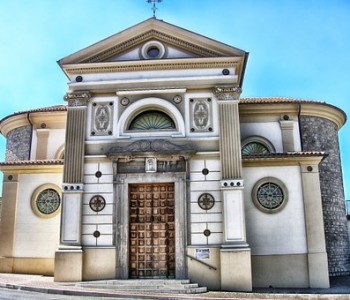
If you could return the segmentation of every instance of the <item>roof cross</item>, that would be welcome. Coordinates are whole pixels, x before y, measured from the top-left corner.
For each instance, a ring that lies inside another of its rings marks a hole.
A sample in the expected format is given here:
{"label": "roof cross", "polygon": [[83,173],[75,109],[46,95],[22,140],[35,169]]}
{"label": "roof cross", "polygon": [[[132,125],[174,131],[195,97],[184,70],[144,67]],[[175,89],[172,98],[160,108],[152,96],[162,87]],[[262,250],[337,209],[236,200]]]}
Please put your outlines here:
{"label": "roof cross", "polygon": [[153,18],[156,18],[156,15],[155,14],[157,9],[156,4],[157,3],[159,3],[163,1],[161,0],[147,0],[148,3],[153,3],[153,5],[151,9],[153,10]]}

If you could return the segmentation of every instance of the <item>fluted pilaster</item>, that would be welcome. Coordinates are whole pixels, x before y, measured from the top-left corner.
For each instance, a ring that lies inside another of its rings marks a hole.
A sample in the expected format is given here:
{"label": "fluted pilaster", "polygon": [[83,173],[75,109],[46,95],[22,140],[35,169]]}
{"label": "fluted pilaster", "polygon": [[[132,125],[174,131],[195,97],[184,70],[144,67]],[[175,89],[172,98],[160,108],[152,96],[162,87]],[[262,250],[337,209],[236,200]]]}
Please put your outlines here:
{"label": "fluted pilaster", "polygon": [[222,179],[238,179],[242,178],[241,146],[239,115],[239,97],[242,90],[238,87],[222,88],[218,87],[215,89],[215,93],[218,100],[220,129],[220,147],[222,171]]}
{"label": "fluted pilaster", "polygon": [[66,134],[65,151],[64,180],[65,183],[83,183],[83,172],[85,135],[86,118],[87,104],[91,96],[88,92],[76,92],[74,93],[67,93],[64,98],[68,101],[67,124]]}

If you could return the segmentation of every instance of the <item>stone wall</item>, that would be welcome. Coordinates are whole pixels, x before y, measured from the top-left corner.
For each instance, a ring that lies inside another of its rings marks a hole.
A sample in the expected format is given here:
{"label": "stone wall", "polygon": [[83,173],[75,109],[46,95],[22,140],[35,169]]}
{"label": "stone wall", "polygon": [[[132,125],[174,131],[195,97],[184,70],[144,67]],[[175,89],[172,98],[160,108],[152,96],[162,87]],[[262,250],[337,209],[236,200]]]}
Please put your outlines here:
{"label": "stone wall", "polygon": [[330,276],[346,275],[350,274],[350,251],[349,238],[347,226],[343,182],[338,137],[338,132],[336,124],[324,118],[307,116],[300,116],[300,124],[302,147],[303,151],[324,151],[328,156],[320,163],[320,179],[326,243],[328,258],[329,272]]}
{"label": "stone wall", "polygon": [[24,126],[15,129],[9,132],[7,136],[6,155],[6,161],[30,160],[31,137],[31,126]]}

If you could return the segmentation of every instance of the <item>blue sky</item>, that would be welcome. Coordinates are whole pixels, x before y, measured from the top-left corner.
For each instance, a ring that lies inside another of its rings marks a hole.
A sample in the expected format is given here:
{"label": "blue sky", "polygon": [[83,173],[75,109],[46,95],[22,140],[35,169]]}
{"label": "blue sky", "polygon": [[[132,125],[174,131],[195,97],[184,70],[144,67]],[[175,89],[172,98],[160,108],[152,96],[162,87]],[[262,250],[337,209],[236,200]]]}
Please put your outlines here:
{"label": "blue sky", "polygon": [[[158,5],[157,18],[250,52],[243,89],[243,97],[281,96],[324,101],[341,108],[350,116],[350,0],[243,0],[164,0]],[[64,103],[63,96],[67,90],[66,77],[55,62],[66,56],[152,16],[151,6],[144,0],[0,0],[0,119],[17,111]],[[346,198],[350,200],[350,124],[347,123],[340,131],[340,137]],[[5,139],[0,137],[0,161],[4,161]]]}

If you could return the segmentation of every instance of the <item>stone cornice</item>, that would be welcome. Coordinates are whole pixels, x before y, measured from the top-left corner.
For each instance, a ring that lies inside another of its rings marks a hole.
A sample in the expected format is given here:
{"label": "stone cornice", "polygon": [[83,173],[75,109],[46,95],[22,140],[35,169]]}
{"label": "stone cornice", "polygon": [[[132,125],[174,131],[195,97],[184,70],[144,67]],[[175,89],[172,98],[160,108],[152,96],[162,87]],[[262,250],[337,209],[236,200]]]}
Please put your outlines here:
{"label": "stone cornice", "polygon": [[262,155],[242,156],[243,167],[253,167],[274,166],[300,166],[308,164],[313,165],[318,165],[327,155],[323,152],[289,152],[287,153],[273,153]]}
{"label": "stone cornice", "polygon": [[213,57],[222,55],[222,52],[214,51],[210,49],[206,49],[190,42],[185,40],[182,40],[174,36],[172,36],[156,30],[148,30],[150,31],[141,34],[123,42],[117,44],[95,55],[88,57],[81,61],[83,63],[87,63],[100,62],[105,61],[112,57],[117,55],[141,44],[151,39],[157,39],[167,43],[183,49],[192,53],[199,56]]}
{"label": "stone cornice", "polygon": [[262,118],[269,116],[275,115],[279,117],[285,115],[291,114],[305,116],[311,116],[325,118],[335,123],[339,129],[346,123],[346,114],[340,109],[324,102],[304,100],[291,98],[276,98],[272,97],[270,98],[241,98],[239,106],[240,112],[240,120],[242,121],[246,119],[250,121],[250,118],[256,119],[259,115]]}
{"label": "stone cornice", "polygon": [[14,129],[25,126],[32,126],[40,128],[45,123],[46,128],[53,129],[61,129],[65,128],[66,120],[66,109],[63,105],[61,109],[54,109],[50,110],[42,109],[27,111],[22,112],[11,115],[1,120],[0,125],[0,130],[2,134],[6,137],[8,133]]}
{"label": "stone cornice", "polygon": [[125,146],[114,147],[109,150],[107,154],[108,157],[114,159],[129,157],[136,157],[159,156],[169,156],[173,155],[185,157],[189,157],[194,155],[196,151],[190,144],[182,145],[177,145],[165,140],[159,139],[154,140],[143,140],[137,141]]}
{"label": "stone cornice", "polygon": [[4,162],[0,163],[0,170],[5,173],[18,174],[23,174],[46,173],[63,173],[63,160],[44,160],[42,161],[16,161]]}
{"label": "stone cornice", "polygon": [[182,59],[170,60],[172,59],[156,60],[152,60],[120,62],[113,62],[81,64],[77,64],[65,65],[64,68],[65,72],[69,75],[75,75],[97,73],[129,72],[151,71],[160,70],[200,69],[217,68],[226,68],[235,67],[238,69],[235,74],[240,74],[240,71],[242,63],[242,58],[238,57],[225,57],[223,58],[216,58],[214,59],[210,58]]}
{"label": "stone cornice", "polygon": [[126,29],[107,38],[58,61],[61,67],[68,64],[89,62],[87,63],[103,62],[129,50],[136,48],[151,40],[157,40],[165,44],[170,45],[199,57],[241,56],[245,56],[246,52],[242,50],[225,44],[166,22],[151,18]]}

